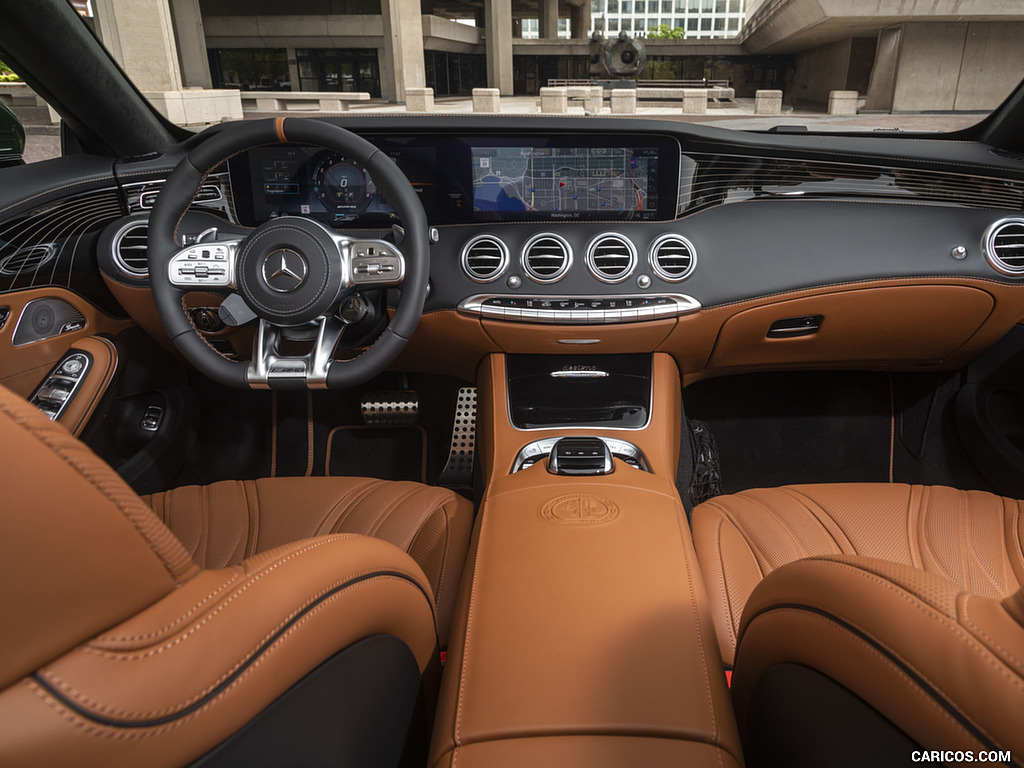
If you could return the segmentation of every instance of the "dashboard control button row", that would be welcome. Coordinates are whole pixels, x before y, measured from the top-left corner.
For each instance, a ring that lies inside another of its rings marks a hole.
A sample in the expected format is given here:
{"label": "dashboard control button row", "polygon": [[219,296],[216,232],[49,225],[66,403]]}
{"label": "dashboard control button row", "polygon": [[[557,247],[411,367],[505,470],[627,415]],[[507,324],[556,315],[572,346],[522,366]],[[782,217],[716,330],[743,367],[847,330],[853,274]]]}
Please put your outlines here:
{"label": "dashboard control button row", "polygon": [[91,356],[85,352],[69,351],[57,363],[29,399],[31,403],[48,415],[51,420],[59,419],[75,395],[91,364]]}
{"label": "dashboard control button row", "polygon": [[477,295],[463,300],[458,307],[460,312],[491,319],[549,324],[593,325],[643,321],[673,317],[698,311],[702,306],[695,298],[681,294],[599,297],[574,296],[560,297],[530,297],[506,295]]}

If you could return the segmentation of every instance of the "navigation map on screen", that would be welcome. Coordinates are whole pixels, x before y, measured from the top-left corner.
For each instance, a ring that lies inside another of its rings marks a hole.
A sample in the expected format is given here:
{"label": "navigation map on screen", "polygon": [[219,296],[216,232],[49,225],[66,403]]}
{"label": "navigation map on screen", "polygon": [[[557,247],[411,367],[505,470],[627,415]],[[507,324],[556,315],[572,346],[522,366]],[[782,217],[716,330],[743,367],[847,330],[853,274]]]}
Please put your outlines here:
{"label": "navigation map on screen", "polygon": [[646,218],[657,211],[657,172],[658,152],[656,148],[598,147],[495,147],[473,146],[472,150],[474,210],[483,213],[496,213],[502,218],[529,218],[536,215],[546,218]]}

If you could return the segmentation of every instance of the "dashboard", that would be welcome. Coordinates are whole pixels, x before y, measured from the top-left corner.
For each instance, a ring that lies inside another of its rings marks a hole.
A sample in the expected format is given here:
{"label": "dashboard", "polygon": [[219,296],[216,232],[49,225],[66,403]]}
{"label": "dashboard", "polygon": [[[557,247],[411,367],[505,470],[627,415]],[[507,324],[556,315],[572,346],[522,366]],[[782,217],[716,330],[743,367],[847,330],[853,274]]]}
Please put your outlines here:
{"label": "dashboard", "polygon": [[[740,133],[654,119],[351,115],[336,122],[366,138],[395,161],[417,190],[432,229],[430,289],[418,330],[398,363],[406,369],[449,373],[471,379],[482,357],[491,352],[602,354],[657,350],[671,353],[688,379],[754,369],[845,367],[896,370],[945,370],[961,366],[1024,318],[1024,175],[1024,160],[972,142],[884,136],[805,136]],[[0,263],[0,291],[69,284],[110,315],[128,314],[157,338],[163,337],[149,298],[145,249],[148,210],[163,181],[185,152],[180,148],[165,156],[84,167],[71,188],[62,179],[23,190],[1,223],[6,273]],[[278,216],[310,216],[351,237],[380,239],[399,221],[362,166],[336,153],[299,144],[254,148],[208,176],[182,226],[192,236],[213,228],[227,236],[245,235],[250,227]],[[215,318],[216,296],[196,292],[189,300],[207,340],[227,354],[246,356],[252,339],[202,324]]]}

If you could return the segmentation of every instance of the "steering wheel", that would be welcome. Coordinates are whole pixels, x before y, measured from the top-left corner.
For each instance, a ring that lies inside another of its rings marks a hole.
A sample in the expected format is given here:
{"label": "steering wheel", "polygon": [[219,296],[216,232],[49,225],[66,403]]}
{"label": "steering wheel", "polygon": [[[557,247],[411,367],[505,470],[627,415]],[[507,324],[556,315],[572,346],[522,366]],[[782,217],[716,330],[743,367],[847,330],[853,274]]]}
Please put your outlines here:
{"label": "steering wheel", "polygon": [[[394,162],[367,140],[332,124],[309,119],[280,117],[231,124],[191,150],[166,180],[150,215],[148,241],[151,288],[161,321],[176,347],[196,368],[215,381],[234,388],[314,389],[350,387],[369,380],[395,359],[416,328],[426,299],[429,271],[428,222],[416,192]],[[287,142],[317,145],[338,152],[363,166],[396,212],[406,232],[400,245],[376,239],[358,239],[343,235],[310,218],[290,216],[273,219],[256,227],[246,237],[222,237],[206,242],[185,245],[179,229],[207,174],[228,158],[254,147]],[[250,363],[226,359],[202,338],[185,308],[184,295],[190,289],[223,293],[244,312],[246,306],[259,322]],[[347,324],[339,313],[344,301],[357,291],[402,286],[401,299],[389,324],[369,348],[353,360],[335,361],[332,354]],[[316,339],[305,355],[284,354],[281,343],[287,328],[302,328]]]}

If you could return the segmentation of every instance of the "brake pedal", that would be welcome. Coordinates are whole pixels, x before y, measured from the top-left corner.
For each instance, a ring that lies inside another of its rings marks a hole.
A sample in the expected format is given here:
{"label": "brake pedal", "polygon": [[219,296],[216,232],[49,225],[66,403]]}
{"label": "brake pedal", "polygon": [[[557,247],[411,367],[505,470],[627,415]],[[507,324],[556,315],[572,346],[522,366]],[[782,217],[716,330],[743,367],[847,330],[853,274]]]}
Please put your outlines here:
{"label": "brake pedal", "polygon": [[391,391],[370,392],[361,397],[361,413],[364,424],[368,426],[382,427],[393,426],[407,426],[415,424],[418,418],[419,402],[418,394],[411,390],[397,390]]}
{"label": "brake pedal", "polygon": [[464,387],[459,389],[455,412],[449,455],[448,460],[438,479],[438,485],[449,487],[472,485],[473,469],[475,454],[477,399],[477,387]]}

